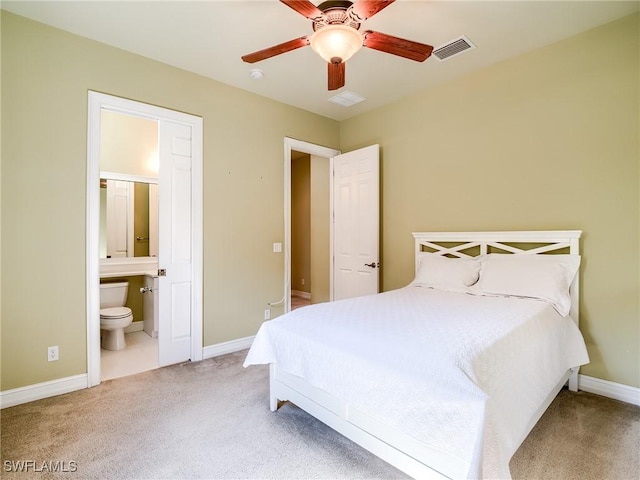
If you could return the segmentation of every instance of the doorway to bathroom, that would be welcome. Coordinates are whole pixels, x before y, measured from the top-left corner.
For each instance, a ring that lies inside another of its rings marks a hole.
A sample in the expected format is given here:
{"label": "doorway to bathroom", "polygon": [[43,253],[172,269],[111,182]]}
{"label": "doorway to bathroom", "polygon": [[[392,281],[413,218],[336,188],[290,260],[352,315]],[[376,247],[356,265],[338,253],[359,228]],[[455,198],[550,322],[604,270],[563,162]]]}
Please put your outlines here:
{"label": "doorway to bathroom", "polygon": [[[189,360],[202,359],[202,279],[202,118],[96,92],[89,92],[87,179],[87,336],[88,386],[96,385],[106,377],[118,376]],[[127,307],[131,309],[135,321],[124,331],[129,340],[122,351],[105,351],[100,345],[100,282],[117,280],[128,282]]]}

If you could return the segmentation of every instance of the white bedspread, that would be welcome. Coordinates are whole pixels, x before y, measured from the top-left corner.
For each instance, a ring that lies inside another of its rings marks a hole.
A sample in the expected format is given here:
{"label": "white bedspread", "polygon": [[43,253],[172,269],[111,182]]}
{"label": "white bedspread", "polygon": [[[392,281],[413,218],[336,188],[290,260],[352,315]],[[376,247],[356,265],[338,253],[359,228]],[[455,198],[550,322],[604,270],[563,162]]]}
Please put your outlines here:
{"label": "white bedspread", "polygon": [[550,305],[538,300],[483,297],[410,286],[389,292],[301,308],[262,325],[245,361],[245,366],[276,362],[280,369],[297,376],[347,402],[353,407],[413,437],[432,452],[431,468],[453,478],[510,478],[508,462],[521,443],[531,417],[567,369],[587,363],[588,357],[582,336],[572,320],[559,316]]}

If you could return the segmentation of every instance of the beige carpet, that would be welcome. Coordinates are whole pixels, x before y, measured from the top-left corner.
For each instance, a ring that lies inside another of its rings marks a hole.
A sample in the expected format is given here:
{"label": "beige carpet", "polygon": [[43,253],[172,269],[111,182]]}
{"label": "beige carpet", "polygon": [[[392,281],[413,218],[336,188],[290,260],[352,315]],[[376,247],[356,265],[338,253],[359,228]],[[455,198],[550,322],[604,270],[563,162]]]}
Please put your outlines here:
{"label": "beige carpet", "polygon": [[[211,478],[216,479],[382,479],[405,478],[403,474],[320,423],[291,404],[286,404],[275,414],[268,409],[268,369],[264,367],[241,368],[245,351],[199,362],[173,366],[105,382],[97,387],[1,410],[1,478],[147,479]],[[594,395],[562,391],[513,459],[511,465],[514,479],[639,479],[640,408]],[[30,462],[29,471],[21,473],[9,471],[21,461]],[[67,472],[35,472],[56,467]]]}

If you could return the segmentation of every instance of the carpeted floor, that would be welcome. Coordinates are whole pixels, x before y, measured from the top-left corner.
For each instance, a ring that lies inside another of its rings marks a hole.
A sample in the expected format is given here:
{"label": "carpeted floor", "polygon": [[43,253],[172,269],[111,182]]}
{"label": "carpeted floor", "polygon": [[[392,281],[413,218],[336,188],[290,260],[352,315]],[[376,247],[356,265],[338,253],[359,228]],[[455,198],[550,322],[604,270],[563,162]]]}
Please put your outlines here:
{"label": "carpeted floor", "polygon": [[[145,479],[385,479],[406,478],[402,473],[328,428],[291,404],[286,404],[275,414],[268,409],[268,369],[264,367],[241,368],[246,351],[211,359],[169,367],[104,382],[100,386],[5,409],[1,413],[1,478]],[[640,408],[594,395],[563,391],[512,459],[511,468],[514,479],[638,479],[640,470]],[[21,461],[27,462],[28,472],[14,472]],[[67,472],[47,473],[47,467]]]}

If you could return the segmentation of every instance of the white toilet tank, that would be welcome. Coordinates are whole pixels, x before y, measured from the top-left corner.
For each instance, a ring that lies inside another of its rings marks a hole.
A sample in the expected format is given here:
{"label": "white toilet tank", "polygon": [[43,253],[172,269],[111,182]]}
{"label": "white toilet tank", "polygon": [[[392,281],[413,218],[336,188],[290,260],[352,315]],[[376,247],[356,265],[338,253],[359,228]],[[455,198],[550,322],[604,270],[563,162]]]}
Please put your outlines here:
{"label": "white toilet tank", "polygon": [[119,282],[115,283],[100,283],[100,307],[101,309],[105,308],[120,307],[125,305],[128,292],[128,282]]}

